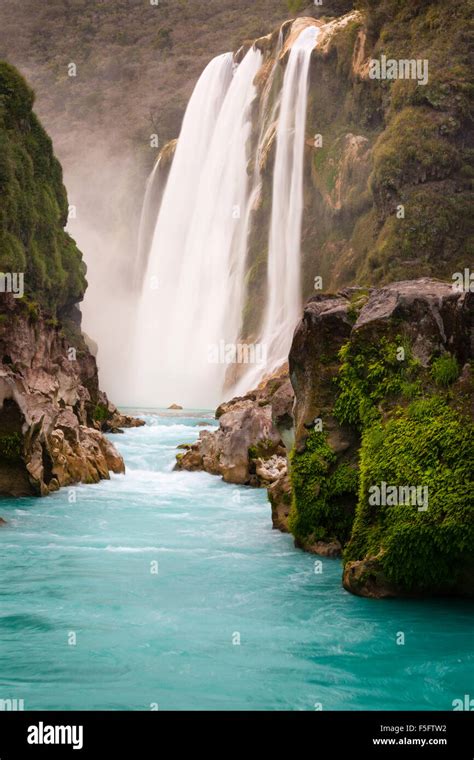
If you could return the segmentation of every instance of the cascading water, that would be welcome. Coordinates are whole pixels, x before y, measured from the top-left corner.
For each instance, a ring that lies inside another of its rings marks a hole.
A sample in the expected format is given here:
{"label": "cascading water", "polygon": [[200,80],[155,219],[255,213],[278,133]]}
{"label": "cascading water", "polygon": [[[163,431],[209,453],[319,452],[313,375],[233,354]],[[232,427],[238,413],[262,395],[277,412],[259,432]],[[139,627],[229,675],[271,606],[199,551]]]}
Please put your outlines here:
{"label": "cascading water", "polygon": [[294,329],[301,314],[301,263],[300,258],[303,197],[304,150],[307,104],[309,64],[320,30],[316,25],[304,29],[292,46],[284,78],[277,131],[277,144],[273,180],[272,208],[267,269],[267,301],[259,341],[265,349],[267,360],[265,366],[253,365],[239,381],[234,391],[237,395],[246,391],[258,383],[265,374],[269,374],[286,362]]}
{"label": "cascading water", "polygon": [[135,263],[133,275],[135,288],[140,287],[147,268],[148,257],[153,237],[154,225],[154,221],[156,221],[157,211],[154,202],[154,195],[162,195],[156,185],[159,185],[161,158],[159,156],[147,181],[139,226],[138,242],[137,249],[137,258]]}
{"label": "cascading water", "polygon": [[[237,344],[242,326],[249,231],[252,211],[261,191],[260,155],[277,120],[267,278],[267,298],[259,341],[266,351],[267,362],[249,366],[234,391],[243,393],[286,360],[293,331],[301,311],[300,246],[303,199],[303,170],[309,63],[320,29],[313,25],[305,27],[291,46],[281,91],[270,105],[268,101],[278,63],[273,66],[257,113],[254,107],[256,92],[254,80],[262,64],[262,54],[252,47],[236,68],[231,53],[212,60],[197,84],[187,110],[154,231],[137,322],[137,404],[163,405],[175,400],[188,407],[215,406],[221,399],[228,364],[223,360],[222,347]],[[254,141],[254,171],[248,174],[252,137]]]}
{"label": "cascading water", "polygon": [[[209,147],[217,118],[233,76],[233,56],[229,53],[214,58],[203,72],[195,88],[186,110],[180,136],[160,206],[155,212],[156,224],[151,244],[144,252],[143,247],[146,237],[146,230],[148,215],[147,202],[160,162],[156,164],[147,184],[139,233],[139,252],[145,272],[145,287],[150,285],[150,281],[146,282],[146,276],[154,277],[158,274],[156,265],[172,264],[182,251],[195,204],[196,189]],[[153,307],[157,306],[155,297]]]}
{"label": "cascading water", "polygon": [[[157,221],[138,319],[138,352],[136,363],[139,373],[139,402],[149,404],[164,403],[176,399],[188,406],[212,405],[218,402],[226,367],[221,363],[209,361],[209,351],[223,342],[235,340],[239,330],[242,310],[246,248],[250,211],[247,165],[250,157],[248,143],[252,130],[251,109],[256,93],[254,78],[261,65],[262,54],[252,47],[237,68],[229,85],[233,66],[231,53],[212,62],[199,81],[189,105]],[[212,113],[199,137],[193,119],[202,118],[202,111],[210,112],[209,99],[213,104]],[[210,67],[215,76],[205,76]]]}

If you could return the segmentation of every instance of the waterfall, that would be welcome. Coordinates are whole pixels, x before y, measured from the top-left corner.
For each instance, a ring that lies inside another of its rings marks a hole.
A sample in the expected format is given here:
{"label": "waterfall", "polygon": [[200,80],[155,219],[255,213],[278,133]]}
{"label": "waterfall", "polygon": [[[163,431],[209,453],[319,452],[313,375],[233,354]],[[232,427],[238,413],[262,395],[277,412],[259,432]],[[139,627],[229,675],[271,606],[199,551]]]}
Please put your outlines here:
{"label": "waterfall", "polygon": [[246,251],[250,212],[250,189],[247,169],[252,122],[251,107],[256,95],[254,80],[262,61],[262,53],[252,48],[234,71],[232,53],[221,56],[210,63],[197,84],[186,113],[155,229],[138,317],[137,352],[137,401],[148,404],[166,404],[175,400],[187,406],[216,405],[223,383],[226,365],[208,360],[210,349],[237,338],[243,305]]}
{"label": "waterfall", "polygon": [[[159,209],[151,246],[146,243],[147,229],[141,229],[140,262],[148,260],[137,318],[135,402],[152,406],[167,405],[174,401],[188,407],[211,407],[221,401],[225,379],[229,383],[228,347],[236,347],[242,327],[246,293],[247,255],[252,214],[262,192],[261,157],[276,129],[276,151],[273,178],[271,220],[268,235],[268,249],[266,299],[259,338],[253,348],[261,362],[243,367],[233,393],[244,393],[287,360],[291,338],[301,310],[300,254],[303,205],[304,150],[310,57],[319,34],[319,26],[306,26],[293,42],[288,55],[281,91],[271,96],[284,36],[280,34],[275,62],[257,104],[255,80],[264,60],[261,52],[252,47],[238,66],[230,53],[217,57],[206,67],[190,99]],[[141,221],[146,225],[151,188],[157,178],[150,177]]]}
{"label": "waterfall", "polygon": [[241,378],[234,391],[237,395],[245,392],[256,385],[265,374],[269,374],[287,361],[293,333],[301,314],[301,230],[303,207],[304,150],[307,104],[309,64],[319,33],[319,27],[309,26],[302,31],[292,46],[284,77],[277,131],[277,144],[273,180],[272,205],[267,270],[267,299],[259,342],[264,346],[267,358],[266,366],[254,366]]}
{"label": "waterfall", "polygon": [[[164,190],[160,181],[160,170],[161,158],[158,158],[147,180],[139,225],[137,252],[133,275],[135,289],[139,288],[142,284],[143,277],[147,269],[148,257],[153,237],[154,226]],[[158,211],[155,203],[158,198]]]}

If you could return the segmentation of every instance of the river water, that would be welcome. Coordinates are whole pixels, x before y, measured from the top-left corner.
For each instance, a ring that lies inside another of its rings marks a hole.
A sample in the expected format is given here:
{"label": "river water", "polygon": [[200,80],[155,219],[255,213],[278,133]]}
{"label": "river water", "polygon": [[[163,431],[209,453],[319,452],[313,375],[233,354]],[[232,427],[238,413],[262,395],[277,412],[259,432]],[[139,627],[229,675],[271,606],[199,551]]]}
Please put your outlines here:
{"label": "river water", "polygon": [[289,536],[272,530],[266,491],[228,485],[205,473],[172,472],[177,443],[194,441],[204,424],[214,425],[213,417],[158,412],[143,414],[148,425],[112,437],[125,459],[128,473],[94,485],[65,489],[44,499],[0,499],[0,513],[9,523],[0,530],[0,699],[23,699],[25,709],[156,709],[235,710],[452,709],[452,701],[470,693],[473,671],[472,604],[457,600],[377,601],[358,598],[342,590],[340,561],[322,558],[322,572],[315,573],[315,557],[295,549]]}

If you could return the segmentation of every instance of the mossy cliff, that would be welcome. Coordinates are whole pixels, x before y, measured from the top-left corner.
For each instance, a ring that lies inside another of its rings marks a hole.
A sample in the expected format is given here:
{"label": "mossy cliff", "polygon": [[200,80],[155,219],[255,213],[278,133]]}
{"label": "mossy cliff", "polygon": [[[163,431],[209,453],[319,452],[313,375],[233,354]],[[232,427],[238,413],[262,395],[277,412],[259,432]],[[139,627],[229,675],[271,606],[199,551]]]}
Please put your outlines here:
{"label": "mossy cliff", "polygon": [[82,299],[86,285],[84,263],[75,243],[64,230],[68,213],[68,203],[60,166],[53,153],[51,142],[32,110],[33,93],[15,69],[4,62],[0,65],[0,335],[0,494],[43,495],[75,482],[93,482],[109,477],[109,471],[123,472],[123,460],[103,433],[134,422],[121,416],[100,390],[96,362],[80,329],[81,316],[76,303]]}
{"label": "mossy cliff", "polygon": [[[323,555],[327,546],[343,549],[345,588],[355,593],[372,596],[456,593],[472,594],[474,590],[474,511],[471,464],[473,459],[472,360],[472,323],[474,296],[469,292],[456,292],[440,281],[426,279],[396,283],[379,290],[347,290],[337,296],[313,298],[306,306],[290,352],[290,376],[295,392],[295,447],[289,459],[293,504],[288,524],[299,546]],[[334,335],[332,351],[328,336]]]}
{"label": "mossy cliff", "polygon": [[24,287],[26,296],[54,316],[82,299],[86,287],[85,266],[76,244],[64,230],[68,216],[68,200],[62,180],[61,166],[54,155],[51,141],[33,111],[34,94],[19,73],[7,63],[0,61],[0,271],[4,273],[24,273]]}
{"label": "mossy cliff", "polygon": [[[321,275],[325,290],[352,284],[378,285],[406,277],[434,276],[447,279],[472,260],[472,110],[470,106],[473,89],[469,63],[468,3],[458,0],[451,3],[390,0],[375,2],[361,0],[358,4],[361,13],[336,30],[313,56],[310,90],[303,246],[303,266],[306,295],[310,295],[315,275]],[[414,79],[371,79],[370,60],[390,59],[426,62],[427,84]],[[321,135],[322,146],[317,148],[314,136]]]}

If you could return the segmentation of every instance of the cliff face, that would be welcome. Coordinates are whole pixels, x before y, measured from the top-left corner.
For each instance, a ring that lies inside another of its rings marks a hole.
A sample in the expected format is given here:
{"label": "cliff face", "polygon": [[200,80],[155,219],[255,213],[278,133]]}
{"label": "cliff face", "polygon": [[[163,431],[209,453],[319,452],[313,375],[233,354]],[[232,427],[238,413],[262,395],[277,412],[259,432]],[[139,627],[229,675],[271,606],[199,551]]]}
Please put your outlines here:
{"label": "cliff face", "polygon": [[[322,146],[307,145],[308,170],[303,242],[306,293],[309,297],[314,275],[322,276],[324,290],[349,285],[378,285],[406,277],[434,276],[447,279],[468,263],[473,229],[470,221],[472,160],[472,122],[470,114],[470,92],[469,43],[466,31],[468,9],[464,2],[396,2],[386,0],[382,3],[360,2],[361,13],[339,28],[313,57],[308,132],[311,137],[321,134]],[[380,61],[384,59],[414,61],[427,78],[371,78],[371,60]]]}
{"label": "cliff face", "polygon": [[[302,279],[304,299],[314,293],[315,279],[321,277],[320,292],[330,292],[342,287],[379,285],[406,277],[432,276],[447,279],[468,265],[472,248],[472,121],[470,103],[472,89],[467,31],[467,5],[460,0],[448,4],[440,2],[366,2],[356,3],[359,9],[322,25],[322,32],[311,62],[305,155],[304,207],[302,234]],[[266,143],[260,155],[262,193],[253,213],[247,280],[248,300],[244,315],[243,336],[247,341],[257,337],[266,293],[266,269],[276,126],[272,121],[273,108],[295,30],[321,21],[302,19],[282,25],[283,49],[278,48],[279,30],[255,42],[264,54],[264,65],[256,81],[260,99],[255,106],[265,127]],[[371,78],[371,60],[380,61],[384,55],[386,59],[413,61],[426,73],[426,81],[422,78]],[[278,69],[270,77],[275,61]]]}
{"label": "cliff face", "polygon": [[291,455],[292,508],[289,524],[299,546],[324,554],[324,545],[337,543],[344,552],[344,586],[352,592],[369,596],[389,596],[428,593],[472,593],[474,589],[474,513],[471,465],[473,454],[472,363],[474,294],[453,290],[448,284],[428,279],[394,283],[382,289],[343,291],[339,296],[314,298],[307,304],[290,352],[290,376],[295,392],[295,447]]}
{"label": "cliff face", "polygon": [[59,325],[53,325],[42,316],[10,297],[3,295],[0,328],[0,354],[2,362],[0,373],[0,492],[17,496],[28,494],[44,495],[63,486],[78,482],[92,483],[109,476],[109,471],[124,472],[124,465],[121,457],[100,430],[100,420],[108,410],[107,400],[99,391],[96,361],[83,342],[72,345]]}
{"label": "cliff face", "polygon": [[5,273],[24,273],[24,295],[55,317],[82,298],[86,287],[85,270],[81,254],[71,237],[64,230],[68,216],[68,200],[62,180],[61,166],[53,154],[52,143],[33,111],[34,94],[16,70],[5,62],[0,62],[0,272]]}
{"label": "cliff face", "polygon": [[91,483],[109,477],[109,471],[124,472],[122,458],[101,431],[115,430],[122,424],[133,424],[132,420],[122,417],[99,390],[97,367],[80,331],[80,312],[74,304],[82,298],[85,287],[85,266],[74,242],[65,231],[68,204],[60,166],[53,154],[51,142],[32,111],[33,94],[19,74],[9,65],[0,62],[0,438],[0,493],[18,496],[27,494],[44,495],[66,485],[79,482]]}

